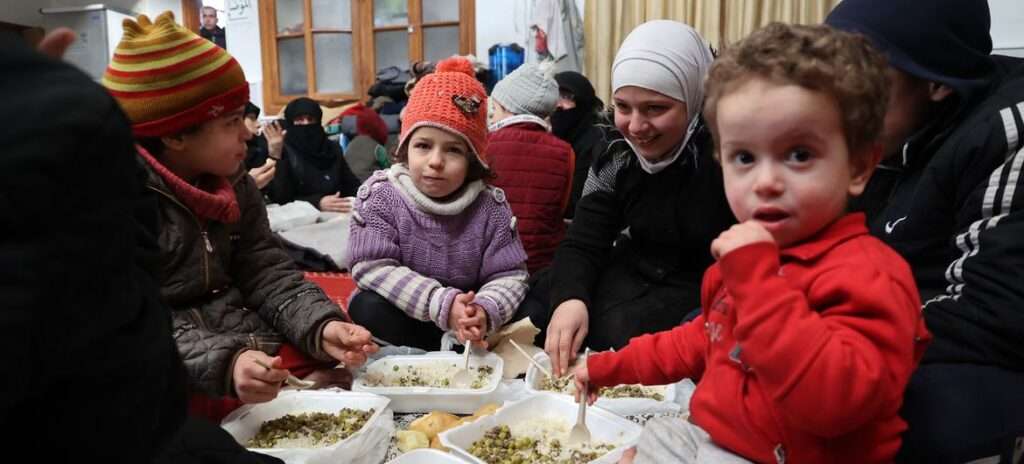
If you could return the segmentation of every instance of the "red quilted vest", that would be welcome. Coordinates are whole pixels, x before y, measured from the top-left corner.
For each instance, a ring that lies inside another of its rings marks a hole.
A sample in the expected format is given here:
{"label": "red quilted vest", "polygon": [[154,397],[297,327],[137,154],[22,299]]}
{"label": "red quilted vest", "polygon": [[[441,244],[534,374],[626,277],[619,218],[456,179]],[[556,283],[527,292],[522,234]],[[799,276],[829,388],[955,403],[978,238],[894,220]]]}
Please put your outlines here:
{"label": "red quilted vest", "polygon": [[490,134],[487,148],[489,163],[497,178],[491,184],[504,190],[517,221],[517,230],[528,256],[527,264],[529,272],[533,273],[549,265],[556,248],[563,238],[566,230],[563,217],[571,189],[575,158],[571,146],[535,123],[521,123],[505,127]]}

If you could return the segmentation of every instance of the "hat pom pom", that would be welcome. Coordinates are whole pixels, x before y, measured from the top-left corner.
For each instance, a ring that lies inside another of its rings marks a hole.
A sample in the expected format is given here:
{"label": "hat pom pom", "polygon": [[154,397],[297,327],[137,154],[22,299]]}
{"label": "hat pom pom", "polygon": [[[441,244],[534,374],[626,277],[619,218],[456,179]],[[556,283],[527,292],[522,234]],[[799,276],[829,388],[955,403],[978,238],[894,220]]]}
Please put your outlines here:
{"label": "hat pom pom", "polygon": [[435,72],[439,73],[444,72],[456,72],[463,73],[471,77],[475,77],[475,71],[471,62],[465,58],[458,56],[454,56],[438,62],[435,68]]}
{"label": "hat pom pom", "polygon": [[137,20],[138,22],[129,18],[125,18],[122,22],[123,32],[123,37],[126,39],[134,39],[145,34],[145,28],[150,24],[149,19],[146,15],[140,15]]}

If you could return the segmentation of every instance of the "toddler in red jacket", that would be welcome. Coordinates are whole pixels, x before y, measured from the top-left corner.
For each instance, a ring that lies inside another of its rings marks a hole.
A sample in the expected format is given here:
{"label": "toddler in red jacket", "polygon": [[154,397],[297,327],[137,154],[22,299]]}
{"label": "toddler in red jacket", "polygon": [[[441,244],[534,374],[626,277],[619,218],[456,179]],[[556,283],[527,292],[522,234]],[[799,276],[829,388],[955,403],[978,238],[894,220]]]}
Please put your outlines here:
{"label": "toddler in red jacket", "polygon": [[729,204],[740,223],[725,231],[710,246],[717,261],[704,275],[701,316],[672,330],[636,337],[621,352],[596,354],[575,371],[578,389],[589,379],[591,388],[627,383],[664,384],[690,377],[699,382],[690,403],[690,419],[667,418],[650,421],[635,449],[626,455],[624,462],[890,462],[895,456],[905,424],[898,414],[906,384],[930,337],[922,322],[918,293],[908,265],[897,253],[867,233],[864,215],[847,213],[847,198],[861,194],[881,155],[877,138],[883,123],[888,95],[884,60],[862,37],[822,27],[773,24],[759,30],[716,60],[707,79],[706,119],[712,129]]}

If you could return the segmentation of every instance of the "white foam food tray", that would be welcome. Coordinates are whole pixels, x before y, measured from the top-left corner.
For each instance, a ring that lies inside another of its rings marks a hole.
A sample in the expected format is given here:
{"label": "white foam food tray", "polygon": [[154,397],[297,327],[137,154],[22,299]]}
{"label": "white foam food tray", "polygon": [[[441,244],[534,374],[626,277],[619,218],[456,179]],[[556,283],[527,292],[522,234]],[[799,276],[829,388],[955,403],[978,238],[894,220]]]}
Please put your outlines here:
{"label": "white foam food tray", "polygon": [[493,370],[483,387],[478,389],[460,388],[373,386],[367,384],[366,376],[370,374],[385,375],[396,367],[400,369],[404,366],[448,368],[454,365],[460,368],[463,364],[463,355],[450,351],[432,352],[420,355],[403,355],[389,356],[379,359],[368,365],[357,374],[352,386],[353,391],[367,392],[385,396],[391,399],[390,408],[399,413],[416,413],[440,410],[456,414],[471,414],[479,407],[493,401],[491,397],[501,382],[503,363],[501,358],[491,353],[482,356],[472,355],[469,362],[470,367],[491,366]]}
{"label": "white foam food tray", "polygon": [[[371,449],[375,444],[362,442],[367,440],[367,430],[377,428],[393,429],[393,425],[382,427],[384,421],[391,422],[391,412],[384,413],[390,401],[387,397],[366,393],[357,393],[336,389],[332,390],[295,390],[282,392],[274,400],[264,403],[244,406],[231,413],[220,424],[236,441],[244,446],[255,436],[264,422],[290,414],[298,414],[310,412],[320,412],[336,414],[343,408],[347,408],[366,411],[373,408],[374,412],[360,430],[346,438],[329,446],[320,448],[249,448],[253,451],[278,457],[288,462],[316,462],[325,457],[335,455],[350,448]],[[372,434],[371,440],[378,440],[380,434]]]}
{"label": "white foam food tray", "polygon": [[468,464],[464,460],[450,453],[441,451],[436,449],[422,448],[424,449],[416,449],[402,454],[386,464]]}
{"label": "white foam food tray", "polygon": [[[676,393],[675,385],[644,386],[644,388],[663,394],[663,399],[659,401],[651,398],[611,398],[599,397],[594,406],[603,408],[622,416],[628,416],[649,413],[678,411],[680,407],[675,403]],[[527,371],[525,379],[526,389],[529,394],[544,393],[559,395],[572,399],[572,395],[540,389],[540,384],[545,379],[546,375],[531,363]],[[550,359],[546,353],[540,351],[533,359],[550,371],[551,367]]]}
{"label": "white foam food tray", "polygon": [[[469,449],[473,443],[483,437],[487,430],[500,425],[512,426],[527,421],[559,420],[566,423],[569,429],[575,424],[578,405],[565,395],[542,393],[514,402],[507,403],[497,410],[494,414],[443,432],[439,435],[441,443],[463,459],[475,464],[487,464],[469,453]],[[619,460],[626,449],[635,445],[639,438],[642,430],[641,426],[599,407],[588,407],[586,415],[586,424],[590,431],[593,442],[612,443],[615,447],[607,454],[591,462],[600,464],[615,463]]]}

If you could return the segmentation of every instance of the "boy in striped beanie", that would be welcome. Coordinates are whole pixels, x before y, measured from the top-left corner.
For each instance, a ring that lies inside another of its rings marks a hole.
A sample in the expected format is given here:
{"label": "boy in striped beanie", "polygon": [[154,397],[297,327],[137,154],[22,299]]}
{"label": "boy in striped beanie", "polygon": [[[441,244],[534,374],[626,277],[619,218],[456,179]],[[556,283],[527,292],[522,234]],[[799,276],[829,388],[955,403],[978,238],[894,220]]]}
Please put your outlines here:
{"label": "boy in striped beanie", "polygon": [[271,235],[262,196],[254,181],[242,167],[249,132],[241,119],[250,94],[242,68],[226,51],[175,23],[172,13],[166,11],[151,22],[146,16],[124,21],[124,33],[102,82],[129,116],[147,178],[147,191],[155,192],[162,225],[159,241],[162,267],[161,295],[172,310],[174,335],[197,394],[192,399],[193,413],[217,420],[242,403],[255,403],[273,400],[289,373],[310,377],[325,385],[351,378],[343,369],[332,369],[340,361],[358,367],[375,348],[368,331],[349,322],[347,317],[315,284],[306,281]]}

